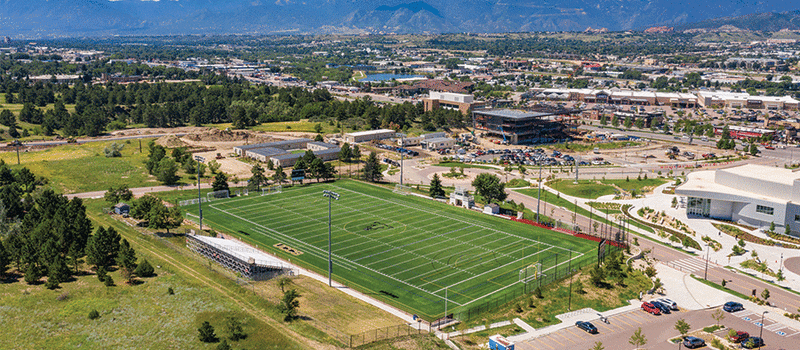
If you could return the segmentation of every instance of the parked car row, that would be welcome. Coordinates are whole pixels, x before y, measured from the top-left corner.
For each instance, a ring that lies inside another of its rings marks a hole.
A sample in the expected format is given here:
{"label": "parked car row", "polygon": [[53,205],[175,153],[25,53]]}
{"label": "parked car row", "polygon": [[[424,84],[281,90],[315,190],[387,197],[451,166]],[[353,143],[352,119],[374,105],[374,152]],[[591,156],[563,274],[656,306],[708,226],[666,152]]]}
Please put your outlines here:
{"label": "parked car row", "polygon": [[420,154],[416,151],[400,147],[396,147],[394,146],[382,144],[375,145],[379,148],[397,152],[403,154],[404,154],[410,157],[414,157],[419,155]]}

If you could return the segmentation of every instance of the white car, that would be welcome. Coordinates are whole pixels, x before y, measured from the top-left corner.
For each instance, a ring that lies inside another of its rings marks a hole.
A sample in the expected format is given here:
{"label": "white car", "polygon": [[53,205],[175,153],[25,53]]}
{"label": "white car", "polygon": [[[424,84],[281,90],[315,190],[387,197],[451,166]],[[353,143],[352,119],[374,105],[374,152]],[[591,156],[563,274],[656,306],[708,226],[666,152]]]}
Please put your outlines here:
{"label": "white car", "polygon": [[666,305],[672,310],[679,310],[677,303],[676,303],[670,299],[666,298],[660,298],[656,300]]}

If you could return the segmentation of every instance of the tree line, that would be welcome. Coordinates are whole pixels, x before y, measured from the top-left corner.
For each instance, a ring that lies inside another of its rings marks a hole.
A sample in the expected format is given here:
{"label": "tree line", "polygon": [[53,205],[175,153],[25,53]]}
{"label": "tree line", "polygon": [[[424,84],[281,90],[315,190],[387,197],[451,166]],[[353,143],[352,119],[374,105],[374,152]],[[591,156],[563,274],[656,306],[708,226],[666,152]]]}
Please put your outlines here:
{"label": "tree line", "polygon": [[[20,121],[40,126],[37,131],[49,136],[59,130],[66,136],[96,136],[108,129],[121,129],[131,124],[143,124],[148,127],[171,127],[231,122],[235,128],[247,128],[262,123],[308,119],[315,121],[327,121],[341,130],[348,128],[353,130],[383,128],[406,129],[418,123],[427,130],[463,126],[466,120],[458,111],[440,110],[425,112],[422,104],[379,105],[367,98],[353,101],[340,101],[333,99],[330,93],[325,89],[309,90],[298,87],[286,88],[251,84],[237,78],[221,78],[212,85],[200,83],[179,83],[85,84],[79,81],[73,87],[47,82],[28,83],[11,79],[3,79],[0,74],[0,91],[7,103],[24,104],[19,116]],[[0,111],[5,114],[0,123],[17,128],[16,121],[9,112]],[[69,112],[65,105],[74,105],[74,112]],[[53,108],[39,109],[52,104]]]}

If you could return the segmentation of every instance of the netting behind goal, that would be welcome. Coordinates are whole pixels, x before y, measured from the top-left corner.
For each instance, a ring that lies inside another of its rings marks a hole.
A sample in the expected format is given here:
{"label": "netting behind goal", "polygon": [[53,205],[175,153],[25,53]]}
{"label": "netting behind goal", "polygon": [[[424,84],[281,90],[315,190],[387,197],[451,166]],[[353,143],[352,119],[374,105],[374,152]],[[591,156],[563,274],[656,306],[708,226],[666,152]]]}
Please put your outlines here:
{"label": "netting behind goal", "polygon": [[[198,204],[200,199],[196,198],[193,199],[180,201],[179,201],[178,205],[181,206],[191,205],[195,205]],[[205,198],[201,198],[202,202],[207,202],[209,201]]]}
{"label": "netting behind goal", "polygon": [[409,195],[411,192],[411,187],[403,185],[397,184],[396,185],[393,191],[395,193],[405,195]]}
{"label": "netting behind goal", "polygon": [[271,186],[263,187],[262,189],[261,196],[273,194],[282,193],[282,185],[273,185]]}
{"label": "netting behind goal", "polygon": [[519,282],[525,283],[526,282],[537,279],[537,278],[541,277],[541,264],[537,262],[528,266],[524,268],[519,271]]}
{"label": "netting behind goal", "polygon": [[215,191],[207,193],[207,200],[209,201],[213,200],[226,198],[230,198],[229,191],[230,190],[221,190],[219,191]]}

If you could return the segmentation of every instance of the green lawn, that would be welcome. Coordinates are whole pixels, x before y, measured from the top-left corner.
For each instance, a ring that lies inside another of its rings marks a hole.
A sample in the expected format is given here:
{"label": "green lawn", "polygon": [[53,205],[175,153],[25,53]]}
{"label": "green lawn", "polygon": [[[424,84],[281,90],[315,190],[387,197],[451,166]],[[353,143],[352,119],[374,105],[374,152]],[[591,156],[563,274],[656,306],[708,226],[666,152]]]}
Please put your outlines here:
{"label": "green lawn", "polygon": [[[606,211],[599,210],[591,212],[579,206],[576,207],[574,203],[553,194],[548,191],[542,191],[541,201],[553,205],[563,207],[570,211],[575,211],[577,207],[577,214],[586,217],[590,217],[596,222],[608,224],[614,227],[620,227],[617,223],[604,219]],[[537,189],[519,189],[514,191],[537,199]],[[649,232],[654,232],[652,228],[631,220],[630,224]],[[545,204],[542,209],[541,215],[547,215],[549,212]],[[620,211],[607,211],[610,214]]]}
{"label": "green lawn", "polygon": [[596,199],[602,196],[614,194],[619,191],[614,186],[621,188],[629,192],[635,190],[640,193],[645,187],[650,188],[659,186],[669,181],[661,178],[652,178],[648,179],[634,179],[584,180],[580,180],[575,185],[573,180],[564,179],[560,179],[547,182],[547,186],[567,195],[582,198]]}
{"label": "green lawn", "polygon": [[[146,144],[150,139],[142,140],[143,148],[143,153],[139,152],[138,141],[125,142],[125,146],[122,151],[122,157],[112,158],[105,157],[103,149],[113,142],[90,142],[82,144],[71,144],[33,151],[20,153],[21,166],[28,167],[34,174],[48,178],[51,185],[56,191],[63,193],[77,193],[90,191],[107,190],[110,185],[116,187],[124,184],[130,187],[140,187],[161,185],[154,177],[148,174],[144,166],[148,153]],[[0,158],[13,167],[17,167],[17,157],[15,152],[0,153]],[[183,176],[182,182],[191,183],[187,176]]]}
{"label": "green lawn", "polygon": [[[517,293],[525,287],[519,281],[519,270],[538,261],[544,274],[563,269],[571,254],[573,267],[594,258],[594,243],[566,235],[450,206],[419,197],[397,195],[390,190],[350,180],[336,182],[285,188],[283,193],[265,196],[255,195],[213,202],[203,207],[204,223],[215,229],[230,233],[290,260],[322,273],[327,273],[328,219],[328,202],[320,193],[325,189],[337,191],[342,197],[332,204],[332,226],[334,271],[335,279],[370,294],[379,299],[430,320],[442,316],[447,298],[449,312],[465,311],[487,299],[496,298],[510,292]],[[282,243],[303,253],[295,256],[273,246]],[[186,206],[187,216],[198,215],[196,206]]]}

